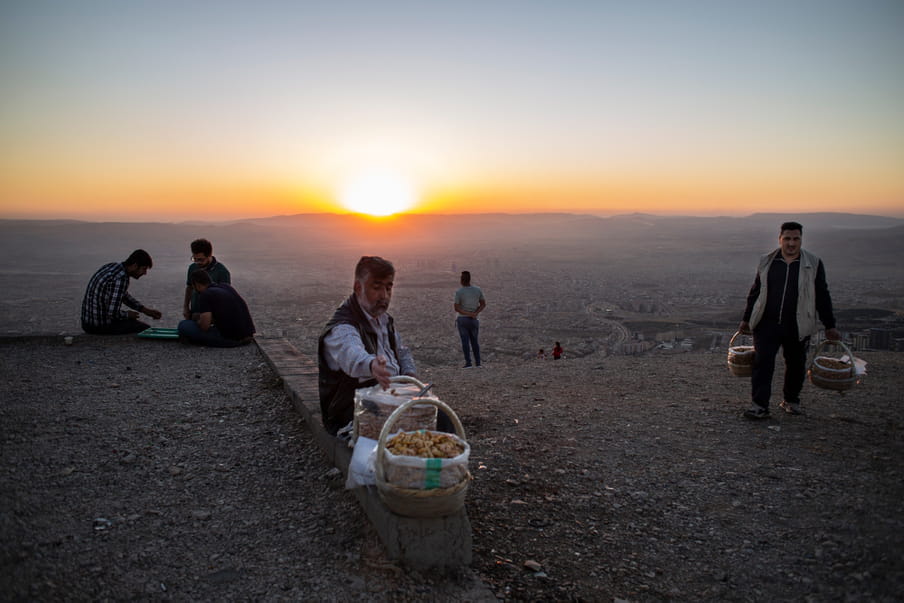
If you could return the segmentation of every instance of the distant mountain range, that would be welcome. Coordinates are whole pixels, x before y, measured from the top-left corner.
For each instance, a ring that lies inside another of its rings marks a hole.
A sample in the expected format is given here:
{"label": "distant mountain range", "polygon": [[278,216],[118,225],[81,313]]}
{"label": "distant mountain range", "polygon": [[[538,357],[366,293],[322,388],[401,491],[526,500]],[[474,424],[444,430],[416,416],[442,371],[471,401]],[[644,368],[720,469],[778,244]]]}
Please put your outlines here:
{"label": "distant mountain range", "polygon": [[223,222],[139,223],[87,222],[71,220],[0,220],[0,252],[4,264],[27,262],[30,255],[48,253],[96,258],[118,258],[139,247],[148,249],[152,254],[188,258],[188,242],[199,237],[210,238],[219,252],[266,255],[283,253],[326,254],[340,250],[390,254],[400,252],[429,254],[448,249],[467,249],[486,254],[505,252],[522,256],[547,255],[623,258],[656,255],[667,256],[677,252],[690,257],[715,254],[748,256],[776,247],[780,223],[793,219],[804,224],[804,245],[849,267],[861,262],[888,265],[900,274],[899,258],[904,257],[904,218],[842,213],[756,214],[744,217],[705,217],[628,214],[608,217],[563,213],[537,214],[495,214],[407,214],[388,219],[377,219],[348,214],[302,214]]}

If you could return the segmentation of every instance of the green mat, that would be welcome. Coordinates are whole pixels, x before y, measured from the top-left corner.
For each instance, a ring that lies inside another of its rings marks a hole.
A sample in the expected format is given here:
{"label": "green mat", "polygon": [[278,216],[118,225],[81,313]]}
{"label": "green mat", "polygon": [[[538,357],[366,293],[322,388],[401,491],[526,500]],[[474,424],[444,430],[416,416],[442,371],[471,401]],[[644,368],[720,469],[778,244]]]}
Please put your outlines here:
{"label": "green mat", "polygon": [[178,329],[174,328],[165,328],[151,327],[137,334],[138,337],[154,339],[170,339],[177,340],[179,336],[178,333]]}

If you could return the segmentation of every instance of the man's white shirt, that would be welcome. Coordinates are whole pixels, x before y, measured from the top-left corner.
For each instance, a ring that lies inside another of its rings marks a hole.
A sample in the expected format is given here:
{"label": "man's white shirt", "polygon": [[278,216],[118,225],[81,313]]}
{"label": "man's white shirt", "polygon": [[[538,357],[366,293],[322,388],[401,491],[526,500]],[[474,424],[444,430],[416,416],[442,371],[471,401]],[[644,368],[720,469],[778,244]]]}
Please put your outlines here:
{"label": "man's white shirt", "polygon": [[377,335],[377,354],[368,354],[356,326],[349,324],[337,324],[324,339],[326,362],[331,370],[341,370],[350,376],[358,378],[362,381],[372,378],[371,363],[377,355],[383,355],[387,360],[386,369],[393,375],[416,375],[416,368],[410,350],[402,344],[401,338],[396,330],[396,347],[399,353],[398,360],[394,355],[390,344],[388,326],[389,318],[385,313],[375,318],[364,311]]}

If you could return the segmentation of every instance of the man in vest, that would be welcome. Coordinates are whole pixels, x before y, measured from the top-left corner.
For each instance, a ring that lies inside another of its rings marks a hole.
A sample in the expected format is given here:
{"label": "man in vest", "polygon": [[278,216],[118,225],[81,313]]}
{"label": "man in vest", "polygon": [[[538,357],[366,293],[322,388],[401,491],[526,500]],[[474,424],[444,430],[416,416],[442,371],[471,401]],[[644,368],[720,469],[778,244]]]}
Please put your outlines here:
{"label": "man in vest", "polygon": [[376,256],[363,256],[356,267],[352,294],[341,305],[327,324],[318,342],[319,393],[323,423],[329,433],[334,434],[353,419],[355,389],[379,384],[385,389],[389,388],[391,376],[401,375],[416,376],[416,368],[410,350],[404,345],[394,327],[393,319],[387,312],[391,300],[395,270],[391,262]]}
{"label": "man in vest", "polygon": [[748,419],[761,419],[769,417],[769,406],[776,354],[781,346],[785,362],[785,375],[781,407],[790,414],[801,414],[800,393],[806,376],[806,360],[810,337],[818,332],[817,315],[826,329],[826,337],[831,340],[841,340],[841,335],[837,330],[823,264],[817,256],[801,248],[802,226],[795,221],[781,224],[778,249],[761,257],[757,270],[755,281],[749,292],[746,308],[738,330],[742,333],[753,334],[755,354],[751,380],[753,406],[743,413]]}

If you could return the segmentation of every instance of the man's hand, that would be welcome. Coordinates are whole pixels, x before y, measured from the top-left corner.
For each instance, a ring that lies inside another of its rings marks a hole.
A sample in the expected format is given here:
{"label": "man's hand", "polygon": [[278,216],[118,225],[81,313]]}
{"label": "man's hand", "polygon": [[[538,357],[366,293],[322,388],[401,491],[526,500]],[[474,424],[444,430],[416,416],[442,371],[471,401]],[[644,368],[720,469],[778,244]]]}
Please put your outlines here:
{"label": "man's hand", "polygon": [[749,323],[746,321],[741,321],[739,325],[737,330],[742,334],[748,335],[751,334],[750,327]]}
{"label": "man's hand", "polygon": [[136,320],[139,316],[139,312],[132,310],[128,310],[127,313],[127,317],[132,320]]}
{"label": "man's hand", "polygon": [[840,341],[842,338],[841,333],[835,328],[827,329],[825,333],[828,340],[833,341]]}
{"label": "man's hand", "polygon": [[155,319],[161,319],[162,314],[159,310],[143,307],[141,310],[144,314]]}
{"label": "man's hand", "polygon": [[190,310],[191,309],[185,308],[183,311],[183,317],[186,319],[192,319],[192,314]]}
{"label": "man's hand", "polygon": [[386,367],[387,363],[387,360],[385,356],[379,355],[374,358],[371,363],[371,374],[378,382],[384,390],[389,388],[390,384],[390,373]]}

